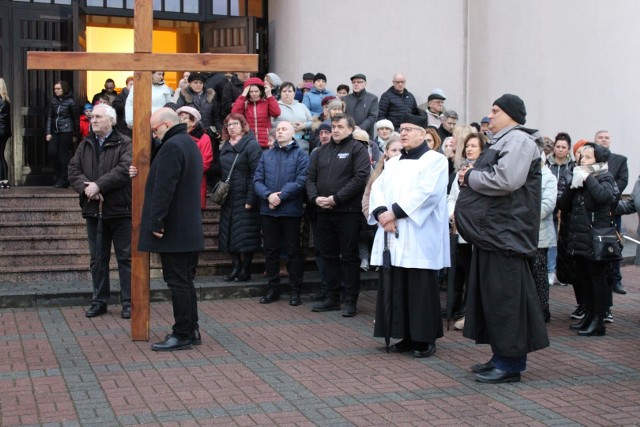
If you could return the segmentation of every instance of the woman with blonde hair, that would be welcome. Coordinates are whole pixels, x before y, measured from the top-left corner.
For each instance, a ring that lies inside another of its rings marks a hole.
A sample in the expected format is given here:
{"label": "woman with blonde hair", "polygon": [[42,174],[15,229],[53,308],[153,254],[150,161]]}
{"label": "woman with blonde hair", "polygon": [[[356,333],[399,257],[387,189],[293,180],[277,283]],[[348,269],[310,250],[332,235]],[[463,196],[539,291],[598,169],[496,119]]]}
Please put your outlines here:
{"label": "woman with blonde hair", "polygon": [[436,129],[430,127],[426,129],[426,134],[425,139],[430,149],[434,150],[439,151],[442,143],[441,139],[436,130]]}
{"label": "woman with blonde hair", "polygon": [[3,78],[0,78],[0,189],[4,189],[9,188],[8,178],[9,174],[9,166],[4,156],[4,152],[7,145],[7,141],[12,136],[11,127],[10,100],[8,93],[6,84]]}

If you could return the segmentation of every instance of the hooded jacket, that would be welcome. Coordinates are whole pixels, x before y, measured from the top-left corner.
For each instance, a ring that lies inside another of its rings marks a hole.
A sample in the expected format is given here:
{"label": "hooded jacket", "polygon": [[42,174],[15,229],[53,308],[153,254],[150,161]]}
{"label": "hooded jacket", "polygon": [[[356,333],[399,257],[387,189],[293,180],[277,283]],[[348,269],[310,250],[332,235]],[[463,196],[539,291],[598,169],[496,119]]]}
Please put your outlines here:
{"label": "hooded jacket", "polygon": [[322,91],[318,91],[315,87],[303,95],[303,104],[307,106],[312,115],[317,117],[317,116],[321,115],[323,111],[321,102],[324,97],[329,96],[333,96],[333,93],[325,89]]}
{"label": "hooded jacket", "polygon": [[279,116],[281,112],[280,107],[275,97],[271,96],[254,101],[248,99],[241,94],[233,105],[231,112],[244,115],[259,144],[263,148],[268,148],[268,133],[271,128],[271,118]]}

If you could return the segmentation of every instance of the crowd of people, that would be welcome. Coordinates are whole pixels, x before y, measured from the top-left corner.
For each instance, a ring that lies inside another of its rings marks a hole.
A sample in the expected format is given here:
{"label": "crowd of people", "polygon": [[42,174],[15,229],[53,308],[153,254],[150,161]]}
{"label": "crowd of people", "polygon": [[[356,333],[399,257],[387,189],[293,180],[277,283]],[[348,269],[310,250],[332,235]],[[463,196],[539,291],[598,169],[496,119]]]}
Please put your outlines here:
{"label": "crowd of people", "polygon": [[[628,184],[627,158],[612,152],[609,132],[597,131],[594,140],[574,143],[565,131],[544,139],[539,131],[525,127],[527,111],[523,100],[511,93],[499,96],[478,123],[461,124],[455,110],[445,108],[446,94],[435,88],[422,106],[406,88],[406,75],[397,72],[380,98],[366,90],[367,75],[358,73],[332,93],[324,73],[305,73],[297,85],[270,72],[263,79],[244,73],[185,73],[175,93],[164,82],[161,70],[153,74],[151,129],[154,137],[150,173],[146,185],[139,249],[160,253],[164,277],[171,291],[175,318],[172,333],[151,347],[155,352],[187,349],[201,342],[194,285],[199,251],[204,249],[201,212],[219,181],[229,189],[220,199],[219,250],[230,255],[231,268],[224,281],[250,281],[254,254],[264,249],[266,286],[261,305],[280,300],[280,277],[289,275],[289,305],[302,305],[305,251],[311,230],[322,289],[310,297],[313,312],[340,310],[343,317],[356,317],[361,272],[375,268],[381,272],[373,336],[386,338],[388,352],[410,352],[416,358],[431,357],[443,332],[442,313],[452,313],[465,337],[491,345],[493,358],[470,367],[479,382],[495,383],[519,381],[526,368],[527,353],[549,346],[545,322],[550,322],[549,285],[574,285],[577,309],[569,315],[579,321],[570,327],[586,337],[606,334],[605,324],[612,321],[612,292],[624,294],[619,257],[600,258],[593,236],[600,229],[620,226],[620,216],[638,211],[640,185],[636,184],[631,200],[621,201],[620,193]],[[131,233],[131,181],[139,172],[131,163],[131,127],[135,124],[132,80],[118,94],[111,79],[80,114],[66,81],[55,82],[45,137],[56,169],[56,187],[72,186],[81,196],[90,247],[94,297],[87,318],[105,314],[110,292],[108,269],[111,244],[115,249],[121,284],[122,318],[130,318],[130,240],[124,237]],[[444,278],[452,283],[452,304],[442,311],[439,290]],[[8,111],[9,100],[0,78],[0,119]],[[76,137],[82,140],[69,163],[69,152]],[[9,136],[0,120],[0,148]],[[7,180],[0,167],[0,186]],[[101,241],[95,239],[100,225]]]}

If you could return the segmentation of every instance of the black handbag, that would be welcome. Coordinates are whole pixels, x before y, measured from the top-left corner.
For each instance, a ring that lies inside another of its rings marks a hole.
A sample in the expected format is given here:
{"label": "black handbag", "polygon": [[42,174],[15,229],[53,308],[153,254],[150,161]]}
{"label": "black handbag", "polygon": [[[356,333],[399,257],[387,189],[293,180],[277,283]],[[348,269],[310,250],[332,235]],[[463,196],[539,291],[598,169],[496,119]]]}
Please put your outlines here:
{"label": "black handbag", "polygon": [[214,187],[212,195],[212,201],[217,204],[220,205],[224,204],[230,190],[230,186],[229,182],[236,162],[239,155],[239,152],[235,157],[226,180],[224,181],[219,181]]}
{"label": "black handbag", "polygon": [[621,237],[613,224],[613,217],[611,216],[610,226],[600,227],[593,227],[592,223],[586,210],[586,205],[582,204],[584,214],[589,228],[589,232],[591,237],[593,257],[594,261],[606,262],[619,261],[623,259],[622,253],[623,245]]}

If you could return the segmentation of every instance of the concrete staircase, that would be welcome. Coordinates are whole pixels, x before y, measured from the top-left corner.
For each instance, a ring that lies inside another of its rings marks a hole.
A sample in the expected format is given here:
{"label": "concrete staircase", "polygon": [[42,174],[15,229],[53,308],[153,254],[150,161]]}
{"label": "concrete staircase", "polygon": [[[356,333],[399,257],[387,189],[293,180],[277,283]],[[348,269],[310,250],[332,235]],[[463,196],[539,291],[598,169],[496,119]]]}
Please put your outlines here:
{"label": "concrete staircase", "polygon": [[[57,189],[49,187],[13,187],[6,190],[0,190],[0,282],[15,283],[72,282],[90,281],[89,266],[89,251],[84,221],[78,202],[78,195],[70,189]],[[217,251],[219,207],[210,207],[204,212],[203,221],[205,229],[205,251],[201,253],[198,272],[198,276],[212,276],[225,274],[231,265],[228,256]],[[151,277],[161,277],[160,263],[156,255],[151,256]],[[112,256],[111,277],[115,279],[117,275],[115,256]],[[261,254],[257,254],[254,263],[259,264],[263,259]]]}

